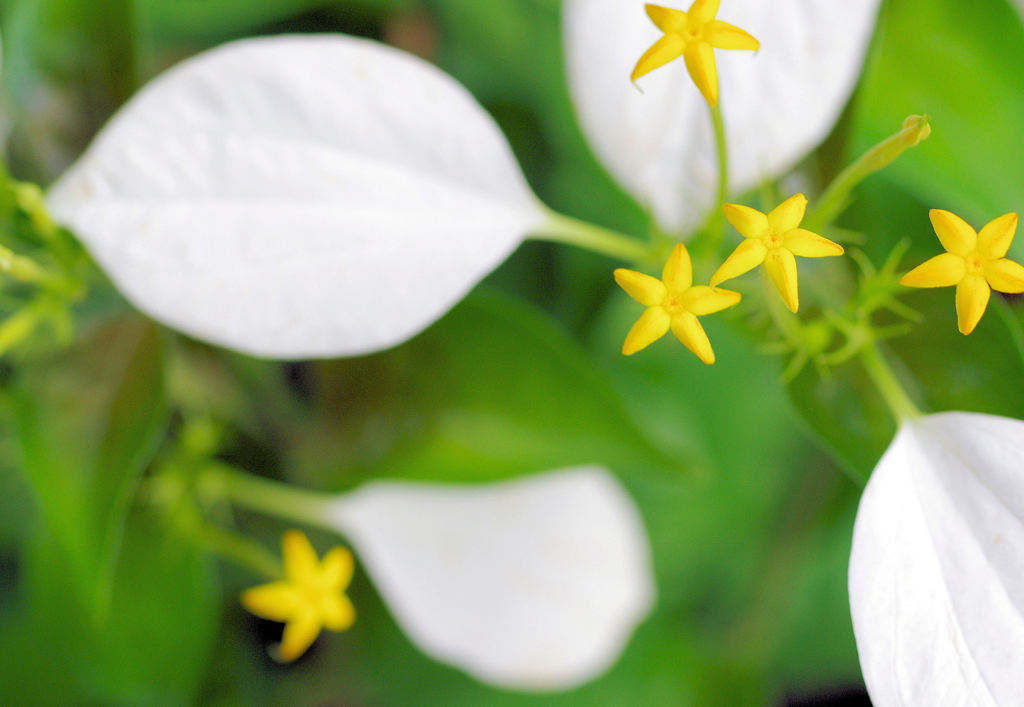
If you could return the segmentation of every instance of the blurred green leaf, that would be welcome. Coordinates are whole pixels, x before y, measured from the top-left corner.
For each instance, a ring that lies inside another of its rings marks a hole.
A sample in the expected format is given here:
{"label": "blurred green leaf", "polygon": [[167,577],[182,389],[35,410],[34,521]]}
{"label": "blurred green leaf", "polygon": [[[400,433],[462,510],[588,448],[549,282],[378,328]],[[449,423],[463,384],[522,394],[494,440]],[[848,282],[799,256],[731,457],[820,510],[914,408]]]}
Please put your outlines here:
{"label": "blurred green leaf", "polygon": [[134,0],[7,0],[0,18],[3,34],[3,91],[11,132],[7,145],[13,173],[20,178],[46,183],[59,174],[82,149],[112,112],[128,98],[137,87]]}
{"label": "blurred green leaf", "polygon": [[68,582],[68,556],[44,529],[26,549],[18,610],[0,625],[0,651],[6,658],[0,662],[0,702],[7,704],[86,704],[191,705],[203,673],[216,627],[219,604],[217,582],[207,559],[140,513],[128,520],[124,545],[112,579],[113,611],[98,621],[88,601]]}
{"label": "blurred green leaf", "polygon": [[111,577],[122,539],[124,518],[139,475],[150,460],[164,433],[167,415],[159,336],[151,324],[139,318],[131,318],[95,331],[89,338],[46,362],[40,361],[20,371],[10,390],[17,428],[22,470],[33,488],[44,522],[70,563],[68,578],[100,618],[109,609]]}
{"label": "blurred green leaf", "polygon": [[788,386],[791,401],[802,417],[803,424],[828,452],[856,478],[865,481],[894,435],[896,427],[891,413],[882,398],[877,394],[869,377],[861,364],[856,359],[830,369],[825,377],[821,377],[813,365],[806,366]]}
{"label": "blurred green leaf", "polygon": [[[1024,198],[1024,142],[1020,138],[1024,117],[1024,28],[1019,16],[1005,0],[972,3],[968,6],[957,0],[897,0],[884,3],[875,42],[855,105],[854,118],[855,148],[858,153],[893,132],[907,115],[926,113],[932,116],[933,133],[927,141],[887,169],[885,174],[931,206],[955,211],[978,227],[1004,212],[1021,209]],[[1012,252],[1024,255],[1024,243],[1019,238]]]}
{"label": "blurred green leaf", "polygon": [[[690,449],[704,464],[675,488],[653,480],[630,482],[646,518],[654,548],[662,601],[673,603],[675,620],[716,667],[705,666],[699,705],[717,694],[725,695],[742,668],[749,672],[745,685],[760,690],[732,704],[766,704],[785,688],[816,687],[839,679],[857,681],[858,666],[851,628],[845,612],[827,618],[828,629],[795,639],[798,627],[811,622],[800,602],[811,597],[817,606],[846,607],[845,571],[824,577],[811,572],[824,561],[831,568],[845,566],[853,517],[836,518],[836,505],[857,494],[857,489],[807,446],[781,381],[776,360],[756,353],[748,337],[736,330],[749,324],[738,311],[703,320],[716,353],[716,364],[706,367],[670,335],[629,358],[619,355],[622,339],[639,313],[636,303],[621,295],[614,298],[594,328],[593,344],[639,425],[667,448]],[[813,663],[826,673],[797,669]]]}
{"label": "blurred green leaf", "polygon": [[335,0],[262,0],[256,3],[249,0],[138,0],[138,6],[143,25],[154,38],[162,42],[170,40],[184,41],[217,42],[251,33],[264,26],[295,18],[304,13],[319,10],[333,14],[354,14],[358,12],[380,12],[411,5],[416,0],[350,0],[342,6]]}
{"label": "blurred green leaf", "polygon": [[538,312],[509,298],[478,290],[422,335],[390,352],[358,359],[319,362],[310,370],[314,412],[309,419],[296,419],[288,433],[291,456],[286,465],[308,484],[337,486],[343,468],[356,475],[346,481],[373,476],[397,476],[446,480],[481,481],[586,463],[600,463],[617,470],[643,468],[654,471],[679,468],[681,457],[662,454],[635,426],[614,389],[582,350]]}

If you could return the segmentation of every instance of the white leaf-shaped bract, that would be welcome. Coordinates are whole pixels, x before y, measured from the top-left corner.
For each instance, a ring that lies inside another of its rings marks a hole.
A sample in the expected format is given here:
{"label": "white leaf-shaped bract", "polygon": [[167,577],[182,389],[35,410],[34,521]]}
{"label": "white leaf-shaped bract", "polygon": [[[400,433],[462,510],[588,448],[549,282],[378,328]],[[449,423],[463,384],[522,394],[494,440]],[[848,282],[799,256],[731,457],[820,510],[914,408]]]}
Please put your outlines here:
{"label": "white leaf-shaped bract", "polygon": [[106,126],[87,152],[51,190],[48,201],[55,217],[71,227],[130,301],[156,319],[201,339],[255,355],[282,358],[328,357],[369,352],[402,342],[435,320],[508,255],[544,217],[497,125],[458,83],[426,62],[378,43],[344,36],[286,36],[235,42],[188,60],[153,81]]}
{"label": "white leaf-shaped bract", "polygon": [[547,690],[573,687],[604,672],[618,656],[639,621],[647,614],[653,599],[653,582],[646,534],[634,504],[614,477],[600,468],[580,467],[490,485],[462,486],[406,482],[373,482],[336,501],[329,522],[348,537],[402,629],[426,653],[463,669],[484,682],[521,690]]}
{"label": "white leaf-shaped bract", "polygon": [[860,503],[854,533],[849,580],[851,611],[862,669],[872,701],[877,707],[957,705],[1004,706],[1021,704],[1024,697],[1024,422],[981,414],[947,413],[905,422],[875,470]]}
{"label": "white leaf-shaped bract", "polygon": [[[600,159],[625,189],[651,210],[662,227],[680,234],[701,223],[715,202],[718,168],[708,106],[688,75],[681,58],[637,80],[643,94],[629,82],[630,73],[642,53],[663,35],[645,15],[643,0],[565,0],[564,25],[570,87],[582,127]],[[717,18],[743,28],[760,41],[759,52],[715,50],[720,78],[720,102],[727,131],[731,187],[736,192],[783,173],[828,134],[855,84],[875,21],[879,0],[723,0]],[[689,0],[678,7],[686,11]]]}

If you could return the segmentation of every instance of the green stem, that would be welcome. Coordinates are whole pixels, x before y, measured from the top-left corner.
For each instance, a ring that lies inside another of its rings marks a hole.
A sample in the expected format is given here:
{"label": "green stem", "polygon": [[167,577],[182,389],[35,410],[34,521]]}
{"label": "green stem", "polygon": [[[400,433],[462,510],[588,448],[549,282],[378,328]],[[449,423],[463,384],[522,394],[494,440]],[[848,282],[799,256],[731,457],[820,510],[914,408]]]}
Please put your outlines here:
{"label": "green stem", "polygon": [[29,283],[41,283],[54,280],[54,276],[30,258],[16,254],[7,248],[0,246],[0,274],[6,275],[20,282]]}
{"label": "green stem", "polygon": [[890,164],[909,148],[915,146],[928,137],[931,131],[929,116],[919,116],[913,115],[905,119],[901,130],[875,145],[857,160],[837,175],[818,200],[813,210],[805,217],[802,227],[810,231],[818,232],[831,223],[845,208],[854,188],[868,176]]}
{"label": "green stem", "polygon": [[547,222],[537,232],[530,234],[530,238],[568,244],[584,248],[600,254],[634,263],[645,263],[652,260],[654,256],[652,246],[612,230],[607,229],[551,211]]}
{"label": "green stem", "polygon": [[710,226],[712,252],[717,253],[722,239],[724,227],[724,218],[723,207],[728,197],[729,174],[728,163],[728,150],[724,122],[720,103],[709,108],[714,132],[718,165],[718,179],[716,205]]}
{"label": "green stem", "polygon": [[30,336],[42,319],[41,307],[37,305],[30,305],[13,314],[0,324],[0,355],[5,354]]}
{"label": "green stem", "polygon": [[859,358],[879,392],[889,407],[897,423],[902,422],[906,418],[918,417],[922,414],[913,402],[903,386],[898,380],[889,364],[882,355],[876,343],[867,343],[859,352]]}
{"label": "green stem", "polygon": [[207,497],[223,498],[235,505],[285,520],[316,526],[337,531],[330,521],[332,507],[335,497],[329,494],[305,490],[291,485],[258,477],[223,464],[209,466],[203,473],[202,494]]}
{"label": "green stem", "polygon": [[252,570],[272,580],[283,576],[283,568],[277,558],[262,546],[251,541],[245,537],[216,526],[204,525],[195,532],[195,540],[205,549],[221,556],[241,566]]}

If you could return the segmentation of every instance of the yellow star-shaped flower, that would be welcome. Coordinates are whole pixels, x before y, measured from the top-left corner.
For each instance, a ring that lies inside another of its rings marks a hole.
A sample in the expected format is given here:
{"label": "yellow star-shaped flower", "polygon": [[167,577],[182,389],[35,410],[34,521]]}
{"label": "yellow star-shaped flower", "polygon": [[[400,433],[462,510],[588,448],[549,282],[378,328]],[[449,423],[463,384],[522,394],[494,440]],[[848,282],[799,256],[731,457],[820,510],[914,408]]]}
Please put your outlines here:
{"label": "yellow star-shaped flower", "polygon": [[845,252],[841,245],[807,230],[799,228],[806,209],[807,200],[803,194],[795,194],[767,214],[746,206],[735,204],[724,204],[726,219],[746,238],[713,275],[710,282],[712,286],[741,275],[764,263],[767,272],[789,310],[796,314],[799,306],[797,272],[795,256],[808,257],[840,256]]}
{"label": "yellow star-shaped flower", "polygon": [[1005,257],[1014,237],[1018,221],[1017,213],[1008,213],[993,220],[977,232],[962,219],[950,212],[933,208],[929,213],[933,227],[946,253],[933,257],[904,275],[900,282],[905,286],[926,288],[956,286],[956,305],[959,331],[966,336],[972,332],[985,312],[992,289],[1005,293],[1024,293],[1024,267]]}
{"label": "yellow star-shaped flower", "polygon": [[742,296],[737,292],[704,286],[692,286],[692,263],[688,252],[683,244],[677,244],[665,264],[661,280],[642,273],[626,269],[614,270],[615,280],[628,294],[648,308],[627,334],[622,351],[626,355],[631,355],[659,339],[671,329],[677,338],[706,364],[714,364],[715,358],[711,345],[697,317],[717,312],[737,304]]}
{"label": "yellow star-shaped flower", "polygon": [[283,536],[282,544],[285,579],[249,589],[242,594],[241,602],[247,610],[263,618],[286,623],[279,651],[280,659],[290,662],[302,655],[313,642],[323,628],[335,631],[343,631],[351,625],[355,618],[355,610],[343,592],[351,580],[354,562],[351,553],[343,547],[336,547],[328,552],[321,563],[306,536],[299,530],[290,530]]}
{"label": "yellow star-shaped flower", "polygon": [[689,73],[700,91],[711,106],[716,106],[718,98],[718,86],[717,71],[713,48],[744,50],[758,50],[759,42],[745,31],[715,18],[721,0],[696,0],[687,12],[651,4],[645,6],[648,16],[665,35],[649,48],[638,61],[631,75],[633,81],[683,55]]}

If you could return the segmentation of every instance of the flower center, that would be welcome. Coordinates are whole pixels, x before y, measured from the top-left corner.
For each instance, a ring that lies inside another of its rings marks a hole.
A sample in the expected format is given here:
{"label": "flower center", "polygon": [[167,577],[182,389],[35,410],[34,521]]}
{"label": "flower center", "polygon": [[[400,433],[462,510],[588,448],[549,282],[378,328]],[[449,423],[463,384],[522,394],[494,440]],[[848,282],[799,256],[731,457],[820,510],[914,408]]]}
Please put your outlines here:
{"label": "flower center", "polygon": [[770,250],[779,248],[783,246],[784,240],[778,232],[774,230],[770,230],[762,239],[765,246]]}
{"label": "flower center", "polygon": [[683,302],[683,298],[680,294],[669,293],[664,299],[662,303],[662,307],[668,314],[673,315],[678,314],[686,310]]}
{"label": "flower center", "polygon": [[318,584],[311,583],[303,587],[303,593],[306,606],[311,607],[319,607],[325,602],[325,598],[329,596],[329,592],[323,587]]}
{"label": "flower center", "polygon": [[685,29],[680,33],[685,41],[690,42],[700,40],[702,33],[702,28],[698,27],[692,27],[692,26]]}
{"label": "flower center", "polygon": [[976,252],[968,255],[965,258],[966,267],[968,274],[983,274],[983,261],[980,255]]}

